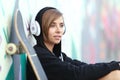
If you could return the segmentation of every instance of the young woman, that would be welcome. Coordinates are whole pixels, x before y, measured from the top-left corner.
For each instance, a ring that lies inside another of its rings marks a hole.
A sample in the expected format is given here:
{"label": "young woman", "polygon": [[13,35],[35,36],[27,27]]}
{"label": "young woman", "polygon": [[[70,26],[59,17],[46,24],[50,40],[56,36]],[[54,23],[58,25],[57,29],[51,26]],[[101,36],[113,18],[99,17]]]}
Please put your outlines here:
{"label": "young woman", "polygon": [[[46,7],[42,9],[41,9],[37,15],[35,19],[39,24],[41,29],[41,32],[39,36],[34,36],[37,41],[37,45],[34,46],[34,48],[45,72],[47,76],[48,80],[99,80],[97,79],[104,80],[109,80],[109,77],[112,75],[110,74],[114,75],[117,71],[118,74],[119,72],[120,67],[119,62],[113,61],[108,63],[104,63],[88,64],[77,60],[73,60],[66,55],[65,53],[61,52],[61,39],[65,32],[64,19],[61,12],[55,8],[51,7]],[[27,66],[27,79],[30,80],[36,80],[35,76],[29,63],[28,61]],[[113,76],[112,80],[116,80],[115,79]]]}

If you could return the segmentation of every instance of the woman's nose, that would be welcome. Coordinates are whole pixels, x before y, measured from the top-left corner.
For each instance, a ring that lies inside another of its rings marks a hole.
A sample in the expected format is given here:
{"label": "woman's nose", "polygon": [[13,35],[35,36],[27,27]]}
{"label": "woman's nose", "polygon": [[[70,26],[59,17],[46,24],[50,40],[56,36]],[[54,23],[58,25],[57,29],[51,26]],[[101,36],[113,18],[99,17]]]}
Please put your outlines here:
{"label": "woman's nose", "polygon": [[62,28],[59,26],[57,26],[56,29],[56,31],[60,33],[61,31],[62,33]]}

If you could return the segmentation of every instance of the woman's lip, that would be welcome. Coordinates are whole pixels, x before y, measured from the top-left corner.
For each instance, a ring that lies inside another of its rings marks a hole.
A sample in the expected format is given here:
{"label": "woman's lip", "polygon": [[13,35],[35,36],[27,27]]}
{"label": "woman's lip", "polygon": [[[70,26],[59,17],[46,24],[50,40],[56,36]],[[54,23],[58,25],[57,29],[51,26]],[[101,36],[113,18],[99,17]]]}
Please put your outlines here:
{"label": "woman's lip", "polygon": [[60,36],[53,36],[57,39],[60,39],[62,37]]}
{"label": "woman's lip", "polygon": [[61,35],[54,35],[54,37],[61,37]]}

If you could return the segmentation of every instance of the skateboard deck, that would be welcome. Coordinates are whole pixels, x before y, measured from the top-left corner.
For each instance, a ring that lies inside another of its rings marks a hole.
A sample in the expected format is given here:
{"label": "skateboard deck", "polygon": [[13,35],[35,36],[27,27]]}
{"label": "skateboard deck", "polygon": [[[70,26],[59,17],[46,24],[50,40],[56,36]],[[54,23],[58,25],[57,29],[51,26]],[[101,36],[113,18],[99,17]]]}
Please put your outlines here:
{"label": "skateboard deck", "polygon": [[20,10],[16,10],[16,12],[14,18],[15,22],[14,20],[14,26],[16,34],[19,40],[20,45],[27,55],[28,59],[29,60],[35,74],[37,79],[40,80],[47,80],[46,74],[45,73],[40,62],[36,53],[34,49],[30,43],[27,37],[26,36],[24,28],[25,27],[23,23],[23,18],[21,14]]}

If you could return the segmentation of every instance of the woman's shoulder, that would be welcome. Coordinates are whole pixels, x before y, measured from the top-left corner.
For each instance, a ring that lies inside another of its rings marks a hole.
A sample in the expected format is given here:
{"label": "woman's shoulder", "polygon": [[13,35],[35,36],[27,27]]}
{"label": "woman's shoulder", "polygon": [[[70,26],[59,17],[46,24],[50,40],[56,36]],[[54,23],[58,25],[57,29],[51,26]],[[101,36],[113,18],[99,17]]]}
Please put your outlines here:
{"label": "woman's shoulder", "polygon": [[47,53],[50,52],[46,49],[37,45],[35,45],[34,48],[37,54],[38,53]]}

